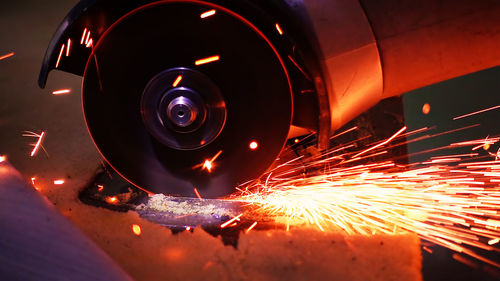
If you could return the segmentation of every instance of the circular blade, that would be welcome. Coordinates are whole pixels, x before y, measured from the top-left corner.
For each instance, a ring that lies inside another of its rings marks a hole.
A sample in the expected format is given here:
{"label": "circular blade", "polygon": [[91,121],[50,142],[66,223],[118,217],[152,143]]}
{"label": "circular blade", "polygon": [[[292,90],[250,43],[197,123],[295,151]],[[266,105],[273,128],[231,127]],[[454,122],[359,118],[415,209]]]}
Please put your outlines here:
{"label": "circular blade", "polygon": [[288,133],[292,116],[292,103],[290,82],[281,58],[267,38],[245,19],[230,11],[215,5],[198,1],[165,1],[144,6],[125,16],[108,29],[95,46],[86,67],[82,91],[83,109],[89,132],[104,158],[123,176],[137,186],[151,192],[195,197],[194,187],[204,198],[216,198],[232,193],[236,185],[260,176],[272,163],[282,149]]}

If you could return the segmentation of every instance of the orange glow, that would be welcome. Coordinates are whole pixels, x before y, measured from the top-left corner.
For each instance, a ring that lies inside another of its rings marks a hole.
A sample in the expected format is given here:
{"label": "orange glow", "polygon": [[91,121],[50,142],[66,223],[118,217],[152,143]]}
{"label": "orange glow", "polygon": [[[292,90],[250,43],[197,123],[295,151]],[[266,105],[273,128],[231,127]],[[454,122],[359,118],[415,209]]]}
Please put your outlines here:
{"label": "orange glow", "polygon": [[277,23],[276,22],[275,26],[277,30],[280,35],[283,35],[283,32],[279,24]]}
{"label": "orange glow", "polygon": [[105,199],[107,203],[112,204],[114,204],[118,202],[118,198],[115,196],[111,196],[113,197],[106,197],[106,199]]}
{"label": "orange glow", "polygon": [[424,104],[422,108],[422,112],[426,115],[429,114],[429,113],[431,109],[430,105],[427,103],[425,104]]}
{"label": "orange glow", "polygon": [[256,221],[244,232],[248,233],[257,225],[257,221]]}
{"label": "orange glow", "polygon": [[66,182],[65,181],[64,179],[58,179],[53,181],[54,185],[62,185]]}
{"label": "orange glow", "polygon": [[86,39],[87,28],[84,28],[84,29],[81,39],[80,44],[84,45],[82,44],[84,44],[85,37]]}
{"label": "orange glow", "polygon": [[203,199],[202,198],[200,194],[197,189],[198,188],[194,188],[194,191],[196,195],[199,199]]}
{"label": "orange glow", "polygon": [[91,34],[90,30],[88,30],[85,41],[85,44],[88,45],[90,38],[90,34]]}
{"label": "orange glow", "polygon": [[93,44],[93,39],[91,39],[87,42],[86,47],[88,48],[92,46]]}
{"label": "orange glow", "polygon": [[70,52],[71,44],[71,39],[68,39],[67,44],[66,52],[66,56],[69,56]]}
{"label": "orange glow", "polygon": [[58,95],[67,94],[71,92],[71,90],[69,89],[60,89],[62,90],[57,90],[52,92],[53,95]]}
{"label": "orange glow", "polygon": [[173,83],[172,85],[174,88],[178,86],[178,85],[181,81],[183,77],[182,75],[179,75]]}
{"label": "orange glow", "polygon": [[216,10],[215,9],[211,9],[213,10],[210,10],[201,14],[200,17],[200,18],[204,19],[202,18],[206,18],[212,16],[216,14]]}
{"label": "orange glow", "polygon": [[14,56],[14,52],[10,52],[10,53],[0,56],[0,60],[1,60]]}
{"label": "orange glow", "polygon": [[210,160],[205,160],[202,166],[202,170],[204,169],[206,170],[210,173],[213,167],[213,162],[222,154],[222,150],[221,150],[215,154]]}
{"label": "orange glow", "polygon": [[0,155],[0,163],[5,162],[7,159],[7,157],[3,155]]}
{"label": "orange glow", "polygon": [[299,142],[299,139],[295,139],[294,142],[297,143]]}
{"label": "orange glow", "polygon": [[60,54],[59,52],[58,58],[56,62],[55,68],[59,68],[58,67],[60,63],[61,58],[65,48],[65,44],[64,43],[61,47]]}
{"label": "orange glow", "polygon": [[201,59],[195,61],[195,65],[200,65],[210,63],[216,61],[217,61],[221,58],[220,57],[219,55],[214,55],[216,56],[213,56]]}
{"label": "orange glow", "polygon": [[132,231],[136,236],[140,236],[142,233],[141,227],[139,225],[135,224],[133,224],[132,227]]}
{"label": "orange glow", "polygon": [[368,152],[377,148],[385,145],[391,141],[399,135],[405,131],[406,131],[407,127],[405,126],[385,141],[373,146],[351,157],[354,158],[355,158]]}
{"label": "orange glow", "polygon": [[478,114],[493,110],[498,109],[500,108],[500,105],[498,105],[496,106],[481,110],[467,114],[452,118],[454,119],[452,120],[456,120],[464,118]]}
{"label": "orange glow", "polygon": [[239,218],[244,214],[239,214],[238,216],[234,217],[231,219],[220,225],[222,226],[219,227],[224,228],[231,224],[237,220],[241,219]]}
{"label": "orange glow", "polygon": [[170,262],[174,262],[183,260],[186,254],[185,250],[181,248],[177,247],[173,248],[171,248],[167,249],[166,253],[166,257]]}
{"label": "orange glow", "polygon": [[35,145],[30,155],[32,157],[36,154],[39,149],[39,146],[40,148],[42,142],[45,135],[45,132],[42,132],[39,136],[38,140]]}
{"label": "orange glow", "polygon": [[252,150],[256,150],[258,147],[258,143],[256,141],[252,141],[251,143],[250,141],[249,148]]}

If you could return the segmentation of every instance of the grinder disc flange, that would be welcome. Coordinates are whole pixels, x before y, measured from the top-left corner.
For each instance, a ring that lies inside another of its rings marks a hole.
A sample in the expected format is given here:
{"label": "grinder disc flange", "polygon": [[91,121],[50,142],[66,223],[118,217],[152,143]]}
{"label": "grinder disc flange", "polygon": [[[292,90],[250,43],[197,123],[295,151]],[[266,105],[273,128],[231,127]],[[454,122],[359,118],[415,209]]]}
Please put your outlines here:
{"label": "grinder disc flange", "polygon": [[[114,169],[133,184],[150,192],[195,197],[194,187],[204,198],[216,198],[233,193],[236,185],[258,177],[272,164],[284,145],[292,119],[292,98],[289,78],[280,56],[270,42],[256,27],[240,16],[217,5],[198,1],[164,1],[140,7],[122,18],[108,29],[94,47],[85,69],[82,91],[83,110],[88,129],[99,151]],[[213,10],[216,14],[206,17],[200,15]]]}

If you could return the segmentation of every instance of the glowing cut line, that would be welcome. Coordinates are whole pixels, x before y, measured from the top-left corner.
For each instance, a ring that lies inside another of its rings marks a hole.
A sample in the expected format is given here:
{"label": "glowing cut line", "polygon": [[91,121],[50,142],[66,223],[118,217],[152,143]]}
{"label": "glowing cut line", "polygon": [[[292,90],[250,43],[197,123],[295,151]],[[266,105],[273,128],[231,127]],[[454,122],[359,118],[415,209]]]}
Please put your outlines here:
{"label": "glowing cut line", "polygon": [[275,26],[277,30],[280,35],[283,35],[283,32],[279,24],[277,23],[276,22]]}
{"label": "glowing cut line", "polygon": [[65,48],[65,44],[64,43],[61,47],[61,48],[58,58],[56,62],[55,68],[58,68],[61,58]]}
{"label": "glowing cut line", "polygon": [[203,19],[214,15],[216,14],[216,10],[215,9],[211,9],[213,10],[210,10],[201,14],[200,17],[201,18]]}
{"label": "glowing cut line", "polygon": [[40,147],[45,135],[45,132],[42,132],[39,137],[38,140],[35,145],[30,155],[32,157],[36,154],[39,149],[39,147]]}
{"label": "glowing cut line", "polygon": [[61,90],[53,91],[52,94],[54,95],[58,95],[67,94],[71,92],[71,90],[69,89],[63,89]]}
{"label": "glowing cut line", "polygon": [[239,219],[243,214],[244,213],[237,215],[239,216],[234,217],[226,222],[220,225],[222,226],[219,227],[224,228],[225,228],[225,227]]}
{"label": "glowing cut line", "polygon": [[195,65],[200,65],[210,63],[216,61],[218,61],[220,58],[220,56],[216,55],[214,56],[209,57],[202,59],[200,59],[195,61]]}
{"label": "glowing cut line", "polygon": [[69,56],[70,52],[71,44],[71,39],[68,39],[67,44],[66,52],[66,56]]}
{"label": "glowing cut line", "polygon": [[82,37],[80,43],[81,44],[83,45],[84,44],[85,36],[86,38],[87,28],[85,28],[83,32]]}
{"label": "glowing cut line", "polygon": [[405,126],[402,128],[392,136],[383,142],[380,143],[365,150],[353,156],[352,158],[355,158],[368,152],[384,145],[385,145],[391,141],[399,135],[405,131],[406,131],[407,127]]}
{"label": "glowing cut line", "polygon": [[500,108],[500,105],[498,105],[496,106],[481,110],[467,114],[452,118],[454,119],[452,120],[457,120],[471,116],[482,113],[493,110]]}
{"label": "glowing cut line", "polygon": [[9,53],[2,56],[0,56],[0,60],[1,60],[14,56],[14,52]]}
{"label": "glowing cut line", "polygon": [[172,85],[173,87],[177,87],[179,83],[180,83],[183,78],[182,74],[181,76],[180,74],[173,83]]}

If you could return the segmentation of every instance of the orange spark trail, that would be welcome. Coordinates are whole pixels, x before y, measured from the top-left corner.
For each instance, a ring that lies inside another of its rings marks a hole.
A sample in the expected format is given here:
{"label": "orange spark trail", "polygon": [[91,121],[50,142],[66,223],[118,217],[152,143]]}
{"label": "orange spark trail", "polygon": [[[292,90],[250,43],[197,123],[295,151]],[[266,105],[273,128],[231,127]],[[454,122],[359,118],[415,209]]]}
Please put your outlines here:
{"label": "orange spark trail", "polygon": [[194,191],[197,197],[197,198],[202,199],[201,195],[200,194],[197,189],[198,188],[194,188]]}
{"label": "orange spark trail", "polygon": [[42,132],[39,137],[38,140],[35,145],[30,155],[32,157],[36,154],[38,150],[41,145],[42,142],[45,135],[45,132]]}
{"label": "orange spark trail", "polygon": [[71,44],[71,39],[68,39],[67,44],[66,52],[66,56],[69,56],[70,52]]}
{"label": "orange spark trail", "polygon": [[61,58],[65,48],[65,44],[64,43],[61,47],[61,49],[59,53],[58,58],[56,62],[55,68],[59,68],[58,67],[60,63]]}
{"label": "orange spark trail", "polygon": [[57,95],[66,94],[70,93],[72,91],[69,89],[63,89],[61,90],[57,90],[52,92],[53,95]]}
{"label": "orange spark trail", "polygon": [[177,87],[179,83],[180,83],[183,78],[182,74],[181,76],[180,74],[173,83],[172,85],[174,88]]}
{"label": "orange spark trail", "polygon": [[216,61],[218,61],[220,58],[220,56],[216,55],[214,56],[209,57],[202,59],[200,59],[195,61],[195,65],[200,65],[210,63]]}
{"label": "orange spark trail", "polygon": [[286,222],[286,228],[312,225],[323,231],[342,231],[350,235],[395,234],[413,232],[422,239],[450,249],[479,261],[500,268],[500,262],[481,255],[478,251],[500,252],[495,246],[500,240],[500,169],[500,163],[495,154],[484,152],[482,154],[472,151],[477,145],[487,143],[498,146],[499,136],[462,142],[444,148],[467,147],[471,148],[471,153],[457,153],[432,157],[427,161],[405,165],[397,164],[390,160],[352,166],[343,165],[369,151],[374,155],[387,151],[385,145],[405,131],[404,127],[388,139],[361,152],[343,152],[338,146],[324,152],[319,156],[299,157],[280,165],[263,176],[260,181],[251,182],[238,187],[240,193],[226,199],[242,202],[254,207],[253,211],[277,220]]}
{"label": "orange spark trail", "polygon": [[211,16],[216,14],[216,10],[215,9],[211,9],[213,10],[210,10],[201,14],[200,17],[201,18],[203,19]]}
{"label": "orange spark trail", "polygon": [[14,56],[14,52],[10,52],[10,53],[0,56],[0,60],[1,60]]}
{"label": "orange spark trail", "polygon": [[275,27],[280,35],[283,35],[283,32],[279,24],[277,23],[276,22]]}
{"label": "orange spark trail", "polygon": [[377,148],[387,144],[399,135],[405,131],[406,131],[407,127],[405,126],[385,141],[373,146],[353,156],[352,158],[355,158]]}
{"label": "orange spark trail", "polygon": [[493,110],[500,108],[500,105],[496,105],[498,106],[495,106],[485,109],[474,112],[467,114],[452,118],[454,119],[452,120],[457,120],[468,117],[478,114]]}
{"label": "orange spark trail", "polygon": [[224,228],[226,227],[237,220],[239,220],[239,218],[244,214],[239,214],[238,216],[234,217],[231,219],[220,225],[222,226],[219,227]]}

